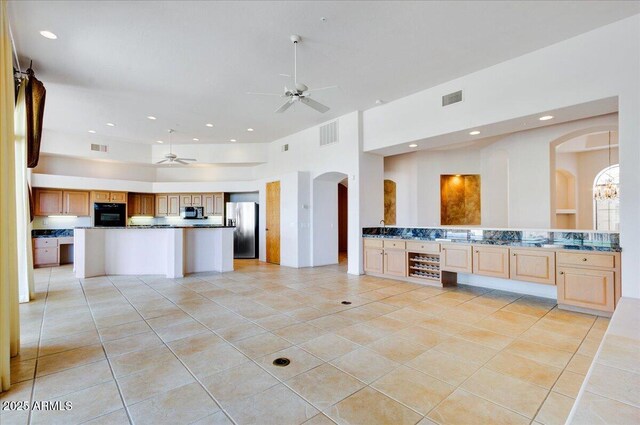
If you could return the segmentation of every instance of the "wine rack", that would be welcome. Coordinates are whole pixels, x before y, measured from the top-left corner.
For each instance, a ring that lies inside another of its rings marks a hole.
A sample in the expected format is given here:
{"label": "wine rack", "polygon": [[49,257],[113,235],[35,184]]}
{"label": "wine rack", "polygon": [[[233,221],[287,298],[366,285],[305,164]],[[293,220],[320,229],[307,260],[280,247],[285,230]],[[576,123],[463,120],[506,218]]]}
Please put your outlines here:
{"label": "wine rack", "polygon": [[440,282],[441,273],[440,270],[440,255],[432,253],[408,252],[408,271],[407,275],[412,278],[424,280],[427,280]]}

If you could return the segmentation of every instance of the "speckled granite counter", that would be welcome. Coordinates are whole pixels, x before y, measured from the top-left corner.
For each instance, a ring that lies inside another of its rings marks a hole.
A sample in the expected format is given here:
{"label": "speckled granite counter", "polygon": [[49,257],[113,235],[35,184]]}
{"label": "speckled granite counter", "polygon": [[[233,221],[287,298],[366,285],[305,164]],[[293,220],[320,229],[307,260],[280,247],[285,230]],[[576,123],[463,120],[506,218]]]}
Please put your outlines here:
{"label": "speckled granite counter", "polygon": [[76,227],[75,229],[103,229],[107,230],[112,229],[133,229],[137,230],[142,229],[179,229],[184,228],[188,229],[193,228],[235,228],[235,226],[218,225],[210,224],[194,224],[192,225],[142,225],[120,226],[111,227],[105,226]]}
{"label": "speckled granite counter", "polygon": [[369,238],[386,238],[411,240],[439,241],[443,242],[523,247],[527,247],[589,251],[620,252],[621,248],[619,244],[619,233],[590,231],[592,232],[544,230],[515,230],[485,229],[435,228],[376,227],[365,227],[362,232],[362,237]]}
{"label": "speckled granite counter", "polygon": [[32,232],[32,238],[52,238],[69,237],[73,237],[74,233],[73,229],[33,229]]}

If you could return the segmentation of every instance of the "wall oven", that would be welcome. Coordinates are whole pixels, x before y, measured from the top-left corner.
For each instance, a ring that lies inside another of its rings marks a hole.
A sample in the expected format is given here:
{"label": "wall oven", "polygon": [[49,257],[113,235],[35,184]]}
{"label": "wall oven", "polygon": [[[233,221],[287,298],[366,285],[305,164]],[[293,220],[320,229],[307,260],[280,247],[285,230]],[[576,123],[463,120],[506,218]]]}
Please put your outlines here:
{"label": "wall oven", "polygon": [[94,226],[99,227],[126,227],[126,204],[108,203],[94,203]]}

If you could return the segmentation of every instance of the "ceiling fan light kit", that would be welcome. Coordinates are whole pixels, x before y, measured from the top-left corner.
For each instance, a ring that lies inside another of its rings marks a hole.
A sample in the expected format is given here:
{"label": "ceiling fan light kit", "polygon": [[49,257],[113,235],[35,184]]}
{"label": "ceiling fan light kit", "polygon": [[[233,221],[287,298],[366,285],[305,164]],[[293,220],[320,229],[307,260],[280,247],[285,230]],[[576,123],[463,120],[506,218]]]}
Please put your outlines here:
{"label": "ceiling fan light kit", "polygon": [[285,86],[283,94],[269,93],[260,93],[250,92],[247,94],[260,95],[266,95],[277,96],[288,99],[279,108],[274,111],[277,113],[282,113],[291,107],[294,103],[299,102],[321,113],[327,112],[330,108],[310,98],[310,92],[334,88],[338,86],[331,86],[314,89],[309,89],[308,86],[297,81],[297,46],[302,40],[301,36],[297,35],[291,35],[290,39],[294,46],[294,89],[290,89]]}

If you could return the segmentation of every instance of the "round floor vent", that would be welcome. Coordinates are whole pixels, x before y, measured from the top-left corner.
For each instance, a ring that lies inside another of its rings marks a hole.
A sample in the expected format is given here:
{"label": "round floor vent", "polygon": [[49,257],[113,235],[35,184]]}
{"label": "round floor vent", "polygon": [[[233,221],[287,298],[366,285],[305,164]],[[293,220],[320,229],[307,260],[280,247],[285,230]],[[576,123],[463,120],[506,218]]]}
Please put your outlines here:
{"label": "round floor vent", "polygon": [[284,367],[290,364],[290,360],[287,358],[278,358],[273,361],[273,365],[281,367]]}

